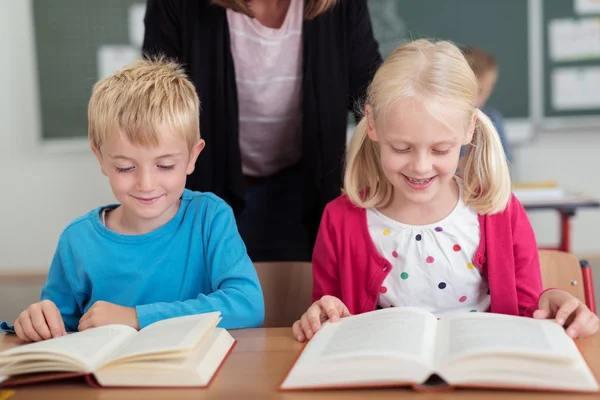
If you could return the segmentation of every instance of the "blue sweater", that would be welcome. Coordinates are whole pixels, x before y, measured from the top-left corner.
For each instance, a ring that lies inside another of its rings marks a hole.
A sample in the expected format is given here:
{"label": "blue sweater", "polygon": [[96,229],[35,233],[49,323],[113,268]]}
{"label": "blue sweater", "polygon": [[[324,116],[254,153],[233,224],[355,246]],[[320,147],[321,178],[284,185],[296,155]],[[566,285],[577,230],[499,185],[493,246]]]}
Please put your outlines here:
{"label": "blue sweater", "polygon": [[[262,292],[256,272],[237,229],[231,208],[214,194],[193,192],[186,189],[183,194],[180,209],[168,223],[150,233],[139,235],[123,235],[107,229],[102,223],[100,217],[103,206],[73,221],[61,235],[41,297],[53,301],[61,312],[67,331],[77,331],[79,320],[95,302],[101,300],[124,306],[136,308],[140,328],[167,318],[220,310],[222,317],[221,328],[243,328],[260,326],[264,318],[264,305]],[[9,324],[3,323],[0,327],[7,331],[13,331]]]}

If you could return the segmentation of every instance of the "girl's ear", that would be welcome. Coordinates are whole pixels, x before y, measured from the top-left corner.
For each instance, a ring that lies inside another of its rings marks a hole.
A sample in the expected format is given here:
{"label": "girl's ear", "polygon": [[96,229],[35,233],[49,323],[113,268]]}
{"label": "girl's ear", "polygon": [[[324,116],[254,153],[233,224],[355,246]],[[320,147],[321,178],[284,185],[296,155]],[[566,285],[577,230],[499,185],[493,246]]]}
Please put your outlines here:
{"label": "girl's ear", "polygon": [[476,108],[472,118],[469,125],[467,132],[465,134],[463,145],[465,145],[471,143],[474,134],[474,130],[475,130],[478,118],[479,109],[477,108]]}
{"label": "girl's ear", "polygon": [[372,141],[377,142],[378,140],[377,133],[375,128],[373,110],[372,106],[367,104],[365,108],[365,116],[367,124],[367,132],[368,136]]}

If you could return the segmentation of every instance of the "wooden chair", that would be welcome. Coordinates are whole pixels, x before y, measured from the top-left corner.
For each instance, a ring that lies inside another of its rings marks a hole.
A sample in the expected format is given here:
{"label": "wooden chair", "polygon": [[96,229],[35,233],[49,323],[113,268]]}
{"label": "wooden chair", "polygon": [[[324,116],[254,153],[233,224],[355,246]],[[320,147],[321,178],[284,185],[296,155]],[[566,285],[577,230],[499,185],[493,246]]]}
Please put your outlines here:
{"label": "wooden chair", "polygon": [[258,262],[254,264],[263,291],[265,304],[265,316],[264,327],[291,327],[301,316],[312,303],[312,267],[310,262]]}
{"label": "wooden chair", "polygon": [[580,260],[570,253],[554,250],[544,250],[540,249],[539,254],[541,269],[543,287],[546,288],[552,287],[561,289],[573,295],[585,303],[592,312],[596,313],[596,308],[592,272],[590,265],[586,260]]}

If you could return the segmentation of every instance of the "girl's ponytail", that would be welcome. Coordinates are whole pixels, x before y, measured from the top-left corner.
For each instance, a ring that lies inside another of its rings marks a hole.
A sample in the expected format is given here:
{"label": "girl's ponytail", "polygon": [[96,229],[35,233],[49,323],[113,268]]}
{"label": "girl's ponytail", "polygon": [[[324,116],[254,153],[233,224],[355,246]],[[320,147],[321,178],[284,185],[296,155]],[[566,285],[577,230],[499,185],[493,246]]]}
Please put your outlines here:
{"label": "girl's ponytail", "polygon": [[364,208],[373,207],[382,204],[386,204],[391,198],[393,190],[390,183],[384,176],[380,166],[380,154],[378,144],[368,138],[367,116],[364,116],[358,124],[347,148],[346,161],[344,177],[344,191],[352,202],[357,205]]}
{"label": "girl's ponytail", "polygon": [[480,214],[495,214],[504,211],[511,196],[511,182],[508,164],[499,136],[491,120],[480,110],[476,108],[477,118],[472,141],[462,162],[462,169],[464,188],[464,202],[471,206]]}

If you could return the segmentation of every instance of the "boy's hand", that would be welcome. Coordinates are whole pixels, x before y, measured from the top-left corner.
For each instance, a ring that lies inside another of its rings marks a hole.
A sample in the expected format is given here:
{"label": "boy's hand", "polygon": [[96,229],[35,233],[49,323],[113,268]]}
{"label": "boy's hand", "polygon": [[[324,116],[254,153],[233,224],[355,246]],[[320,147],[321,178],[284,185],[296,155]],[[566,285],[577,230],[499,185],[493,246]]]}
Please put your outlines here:
{"label": "boy's hand", "polygon": [[565,326],[567,334],[572,338],[582,338],[593,334],[599,329],[599,320],[597,316],[590,311],[588,307],[575,297],[568,293],[561,290],[553,289],[543,293],[539,301],[538,308],[534,313],[532,317],[542,319],[555,318],[559,324]]}
{"label": "boy's hand", "polygon": [[46,300],[32,304],[24,311],[20,315],[14,323],[15,332],[19,338],[27,342],[34,341],[41,341],[47,339],[63,336],[67,334],[62,317],[59,310],[53,302],[48,300]]}
{"label": "boy's hand", "polygon": [[134,308],[121,306],[111,303],[103,301],[97,301],[92,306],[81,318],[79,322],[78,331],[83,331],[87,329],[112,324],[120,324],[130,326],[139,331],[139,324],[136,309]]}
{"label": "boy's hand", "polygon": [[303,342],[307,339],[311,339],[317,331],[321,328],[321,323],[329,319],[332,322],[336,322],[341,318],[346,317],[351,315],[348,309],[341,300],[333,296],[326,295],[311,305],[301,318],[293,324],[293,331],[294,335],[299,342]]}

